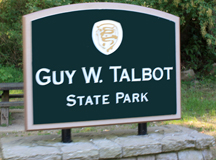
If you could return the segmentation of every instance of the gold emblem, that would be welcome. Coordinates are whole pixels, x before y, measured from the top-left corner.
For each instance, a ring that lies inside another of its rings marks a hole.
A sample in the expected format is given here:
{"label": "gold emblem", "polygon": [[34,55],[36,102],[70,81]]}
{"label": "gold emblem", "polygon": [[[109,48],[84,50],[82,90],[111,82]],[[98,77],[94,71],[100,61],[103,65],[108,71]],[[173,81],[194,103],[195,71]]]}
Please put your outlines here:
{"label": "gold emblem", "polygon": [[121,24],[115,21],[109,20],[102,20],[104,21],[100,21],[94,24],[92,32],[92,37],[94,44],[99,51],[106,55],[108,55],[112,53],[117,50],[121,43],[123,35],[122,33],[122,29]]}

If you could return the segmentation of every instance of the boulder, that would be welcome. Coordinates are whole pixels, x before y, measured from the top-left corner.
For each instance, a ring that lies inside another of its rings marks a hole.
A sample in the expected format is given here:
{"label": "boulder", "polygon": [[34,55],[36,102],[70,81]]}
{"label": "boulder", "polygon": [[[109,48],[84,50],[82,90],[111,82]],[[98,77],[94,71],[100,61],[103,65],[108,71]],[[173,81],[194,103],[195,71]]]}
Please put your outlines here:
{"label": "boulder", "polygon": [[215,63],[211,65],[213,66],[211,67],[213,67],[211,71],[210,70],[210,74],[216,74],[216,63]]}
{"label": "boulder", "polygon": [[181,80],[188,81],[189,81],[195,78],[195,71],[194,73],[193,69],[188,69],[190,70],[182,71],[181,74]]}

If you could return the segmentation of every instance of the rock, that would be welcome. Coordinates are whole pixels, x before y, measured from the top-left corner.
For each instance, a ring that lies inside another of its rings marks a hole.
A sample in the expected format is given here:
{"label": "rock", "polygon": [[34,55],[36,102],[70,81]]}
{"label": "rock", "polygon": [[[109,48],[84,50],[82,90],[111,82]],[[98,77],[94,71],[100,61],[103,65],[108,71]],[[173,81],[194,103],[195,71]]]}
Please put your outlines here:
{"label": "rock", "polygon": [[212,160],[213,158],[212,151],[211,153],[210,149],[206,149],[202,151],[202,152],[204,159],[205,160]]}
{"label": "rock", "polygon": [[[188,134],[199,133],[195,130],[193,130],[189,128],[184,127],[177,125],[169,124],[171,125],[167,125],[155,127],[149,127],[148,130],[148,135],[150,136],[151,133],[154,133],[155,130],[159,130],[159,132],[157,133],[163,134],[163,138],[165,136],[169,136],[184,135]],[[156,132],[155,134],[157,134]]]}
{"label": "rock", "polygon": [[47,159],[56,160],[62,160],[61,153],[57,148],[48,146],[38,146],[37,144],[30,146],[29,143],[24,142],[27,141],[28,138],[21,138],[17,137],[15,138],[2,138],[1,140],[3,156],[4,159],[17,160],[17,159],[28,160],[35,160],[42,159],[49,160]]}
{"label": "rock", "polygon": [[196,80],[194,82],[195,86],[197,84],[199,84],[199,82],[200,81]]}
{"label": "rock", "polygon": [[191,134],[191,138],[192,137],[196,139],[196,148],[198,149],[202,149],[210,147],[215,145],[215,141],[214,137],[204,134],[200,133],[193,133],[195,134]]}
{"label": "rock", "polygon": [[156,160],[154,155],[149,155],[151,156],[142,156],[137,158],[137,160]]}
{"label": "rock", "polygon": [[120,146],[117,144],[109,140],[105,139],[101,140],[100,139],[98,140],[93,140],[93,142],[99,149],[99,158],[120,158],[122,157],[121,153],[122,155],[122,150],[121,146]]}
{"label": "rock", "polygon": [[123,137],[115,139],[114,142],[117,143],[122,146],[122,157],[130,157],[142,155],[158,153],[162,152],[162,148],[161,144],[157,141],[149,138],[148,136],[133,136],[129,137]]}
{"label": "rock", "polygon": [[2,149],[2,156],[0,150],[0,159],[9,160],[16,160],[20,159],[25,160],[49,159],[54,160],[66,159],[93,160],[105,159],[140,160],[161,160],[165,159],[167,160],[172,159],[176,160],[176,158],[187,160],[209,160],[213,158],[209,147],[214,146],[215,141],[214,137],[200,133],[194,130],[176,125],[163,125],[165,126],[149,127],[148,130],[148,135],[138,136],[139,135],[120,137],[115,136],[107,139],[101,139],[101,136],[97,137],[90,137],[86,139],[85,138],[72,143],[66,144],[59,141],[49,141],[59,137],[59,135],[46,135],[22,137],[7,137],[0,139],[0,145]]}
{"label": "rock", "polygon": [[186,71],[182,71],[181,74],[181,80],[188,81],[189,81],[195,78],[195,72],[191,69],[190,69]]}
{"label": "rock", "polygon": [[150,133],[148,134],[149,138],[159,141],[160,141],[164,138],[164,134],[156,133]]}
{"label": "rock", "polygon": [[211,67],[213,67],[211,71],[210,70],[210,74],[216,74],[216,63],[215,63],[211,65],[213,66]]}
{"label": "rock", "polygon": [[177,151],[188,148],[192,148],[195,147],[195,139],[191,137],[190,137],[187,135],[181,135],[179,136],[167,136],[163,138],[161,142],[162,144],[162,151],[164,152]]}
{"label": "rock", "polygon": [[202,152],[201,151],[191,150],[184,150],[186,151],[182,151],[178,152],[178,156],[179,160],[203,160]]}
{"label": "rock", "polygon": [[163,153],[165,154],[160,154],[156,156],[156,160],[178,160],[177,154],[175,153]]}
{"label": "rock", "polygon": [[76,143],[72,143],[66,144],[63,146],[61,148],[63,155],[63,159],[79,159],[86,160],[84,159],[93,160],[97,160],[99,156],[99,151],[97,147],[92,144],[88,142],[78,142]]}

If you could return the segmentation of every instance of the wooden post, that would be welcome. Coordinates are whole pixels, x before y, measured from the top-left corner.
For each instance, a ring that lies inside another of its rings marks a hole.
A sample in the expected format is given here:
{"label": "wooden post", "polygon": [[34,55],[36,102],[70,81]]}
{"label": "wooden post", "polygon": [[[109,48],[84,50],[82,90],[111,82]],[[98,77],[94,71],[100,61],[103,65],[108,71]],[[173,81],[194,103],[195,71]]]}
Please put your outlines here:
{"label": "wooden post", "polygon": [[[1,107],[1,125],[5,125],[8,126],[9,124],[9,106],[3,106],[5,107]],[[2,98],[2,102],[9,102],[9,90],[3,90]]]}

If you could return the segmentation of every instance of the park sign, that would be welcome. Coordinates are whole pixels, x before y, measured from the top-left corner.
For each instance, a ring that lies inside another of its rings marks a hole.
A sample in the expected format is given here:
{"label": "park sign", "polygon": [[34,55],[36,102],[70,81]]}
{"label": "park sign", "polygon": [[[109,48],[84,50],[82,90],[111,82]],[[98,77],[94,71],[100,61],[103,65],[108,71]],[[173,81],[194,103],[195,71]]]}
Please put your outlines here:
{"label": "park sign", "polygon": [[24,69],[24,84],[25,102],[26,130],[56,129],[116,124],[135,123],[176,119],[181,118],[180,99],[180,74],[179,17],[160,11],[140,6],[116,3],[82,3],[52,8],[40,11],[23,16]]}

